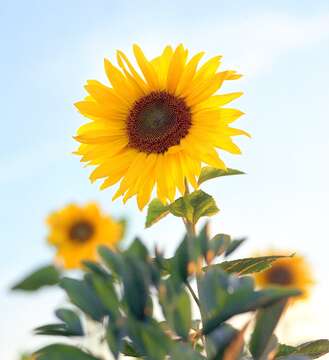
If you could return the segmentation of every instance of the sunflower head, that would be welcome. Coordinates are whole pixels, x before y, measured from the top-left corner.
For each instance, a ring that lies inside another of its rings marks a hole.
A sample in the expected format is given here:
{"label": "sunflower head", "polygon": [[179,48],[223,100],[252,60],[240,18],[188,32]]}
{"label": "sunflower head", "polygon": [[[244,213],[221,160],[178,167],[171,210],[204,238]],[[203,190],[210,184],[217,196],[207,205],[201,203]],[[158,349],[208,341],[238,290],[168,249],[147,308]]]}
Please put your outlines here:
{"label": "sunflower head", "polygon": [[136,195],[140,210],[149,202],[152,192],[156,187],[157,196],[163,203],[172,202],[175,198],[177,190],[184,195],[186,182],[197,188],[197,180],[203,163],[221,169],[227,169],[216,150],[223,150],[237,155],[241,152],[232,140],[233,136],[249,134],[241,130],[231,127],[232,123],[242,115],[241,111],[223,106],[242,95],[242,92],[214,95],[226,80],[234,80],[240,77],[235,71],[218,71],[221,56],[216,56],[199,65],[204,54],[200,52],[189,58],[187,49],[180,45],[175,49],[170,46],[165,47],[161,55],[148,60],[138,45],[134,45],[133,50],[138,69],[136,69],[123,52],[117,51],[118,68],[105,59],[105,69],[110,85],[104,85],[94,80],[88,81],[85,87],[89,94],[86,99],[75,104],[79,111],[90,120],[78,130],[76,138],[81,144],[77,151],[82,161],[96,167],[91,175],[91,180],[103,179],[102,189],[120,182],[119,188],[113,198],[123,196],[123,202]]}
{"label": "sunflower head", "polygon": [[48,242],[55,247],[57,251],[56,258],[56,262],[61,266],[68,269],[77,268],[81,267],[81,260],[97,260],[97,247],[102,244],[112,247],[116,246],[123,236],[123,225],[117,222],[107,215],[102,214],[97,204],[90,203],[84,206],[79,206],[75,204],[71,204],[49,215],[47,222],[49,229]]}
{"label": "sunflower head", "polygon": [[286,255],[289,257],[280,258],[273,263],[271,268],[265,271],[255,274],[256,283],[261,287],[278,286],[296,288],[303,292],[300,296],[294,299],[306,299],[309,297],[311,288],[315,284],[310,266],[304,257],[300,255],[288,256],[292,253],[276,251],[270,251],[264,255]]}

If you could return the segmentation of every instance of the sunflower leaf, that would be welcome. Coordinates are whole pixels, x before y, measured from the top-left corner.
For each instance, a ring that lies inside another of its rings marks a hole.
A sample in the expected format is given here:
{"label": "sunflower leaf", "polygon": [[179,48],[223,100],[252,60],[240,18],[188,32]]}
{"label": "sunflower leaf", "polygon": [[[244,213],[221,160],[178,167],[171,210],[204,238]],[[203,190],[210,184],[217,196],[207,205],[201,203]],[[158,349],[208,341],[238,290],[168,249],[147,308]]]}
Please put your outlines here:
{"label": "sunflower leaf", "polygon": [[[250,346],[250,351],[254,359],[268,359],[269,353],[273,351],[273,333],[286,307],[288,299],[284,299],[280,301],[258,311],[257,316],[255,327],[251,337]],[[277,346],[277,339],[274,342],[274,351]]]}
{"label": "sunflower leaf", "polygon": [[52,265],[48,265],[37,269],[31,273],[12,287],[12,290],[35,291],[43,287],[48,286],[52,286],[58,284],[60,279],[60,272],[57,268]]}
{"label": "sunflower leaf", "polygon": [[247,238],[243,238],[239,239],[235,239],[230,242],[225,252],[224,256],[226,257],[233,253],[235,250],[247,240]]}
{"label": "sunflower leaf", "polygon": [[329,339],[321,339],[318,340],[307,342],[295,347],[282,344],[279,345],[279,348],[275,356],[276,359],[280,359],[286,356],[291,355],[303,355],[309,358],[314,359],[318,358],[328,353],[329,353]]}
{"label": "sunflower leaf", "polygon": [[219,177],[235,175],[240,175],[245,174],[245,173],[239,170],[229,168],[226,170],[214,168],[214,167],[207,166],[202,168],[201,173],[198,180],[198,184],[200,185],[204,182],[211,179]]}
{"label": "sunflower leaf", "polygon": [[147,228],[151,226],[160,220],[164,217],[169,213],[168,205],[164,205],[160,200],[155,198],[150,203],[148,207],[146,220],[145,227]]}
{"label": "sunflower leaf", "polygon": [[183,217],[194,224],[196,224],[199,219],[204,216],[210,216],[214,215],[219,212],[218,208],[213,197],[206,193],[201,190],[197,190],[193,192],[177,199],[176,201],[169,205],[169,211],[175,216],[179,217]]}
{"label": "sunflower leaf", "polygon": [[261,272],[270,268],[272,263],[281,258],[285,258],[288,256],[261,256],[263,257],[244,258],[231,261],[227,261],[212,265],[209,267],[219,267],[225,271],[229,273],[237,273],[240,275],[245,275],[254,273]]}
{"label": "sunflower leaf", "polygon": [[89,282],[85,280],[80,280],[69,278],[63,278],[61,281],[60,286],[65,290],[71,301],[75,305],[91,317],[94,321],[101,321],[108,313]]}
{"label": "sunflower leaf", "polygon": [[71,345],[61,344],[55,344],[49,345],[43,348],[38,350],[35,354],[38,360],[59,360],[57,359],[66,360],[100,360],[99,358],[95,357],[80,349]]}

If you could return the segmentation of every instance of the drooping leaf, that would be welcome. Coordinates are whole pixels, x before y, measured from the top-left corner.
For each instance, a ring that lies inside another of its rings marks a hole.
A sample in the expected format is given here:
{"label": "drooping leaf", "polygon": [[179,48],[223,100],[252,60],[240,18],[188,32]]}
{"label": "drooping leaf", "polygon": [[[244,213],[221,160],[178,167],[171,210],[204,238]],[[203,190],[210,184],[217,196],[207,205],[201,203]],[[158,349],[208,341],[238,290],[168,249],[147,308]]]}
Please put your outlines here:
{"label": "drooping leaf", "polygon": [[229,273],[236,273],[240,275],[244,275],[249,274],[260,272],[266,270],[271,267],[271,264],[277,260],[287,256],[264,256],[262,257],[246,258],[223,262],[210,266],[215,267],[219,267]]}
{"label": "drooping leaf", "polygon": [[206,193],[201,190],[197,190],[189,194],[177,199],[176,201],[169,205],[169,211],[174,215],[178,217],[184,217],[194,224],[196,224],[199,219],[204,216],[211,216],[216,214],[219,210],[217,206],[213,197]]}
{"label": "drooping leaf", "polygon": [[12,287],[12,290],[35,291],[43,287],[48,286],[52,286],[58,284],[60,279],[60,272],[55,266],[51,265],[46,265],[34,271],[27,276]]}
{"label": "drooping leaf", "polygon": [[295,347],[282,344],[280,344],[277,352],[275,358],[282,360],[286,356],[298,356],[300,355],[305,356],[311,359],[315,359],[320,357],[328,353],[329,353],[329,339],[321,339],[318,340],[307,342]]}
{"label": "drooping leaf", "polygon": [[108,313],[99,299],[91,285],[85,280],[80,280],[68,278],[63,278],[61,281],[60,286],[65,290],[71,301],[75,305],[88,315],[95,321],[101,321]]}
{"label": "drooping leaf", "polygon": [[251,338],[250,343],[250,351],[253,356],[255,360],[264,360],[268,359],[269,353],[273,351],[271,347],[271,340],[275,329],[285,308],[287,303],[287,299],[284,299],[271,305],[265,308],[258,310],[256,322]]}
{"label": "drooping leaf", "polygon": [[201,173],[198,180],[198,184],[200,185],[204,182],[211,179],[219,177],[245,174],[245,173],[239,170],[229,168],[226,170],[218,169],[213,167],[207,166],[202,168]]}
{"label": "drooping leaf", "polygon": [[146,220],[145,227],[147,228],[151,226],[160,220],[168,214],[169,214],[169,210],[167,205],[163,205],[161,201],[157,199],[153,199],[150,203],[148,207]]}
{"label": "drooping leaf", "polygon": [[63,344],[52,344],[38,350],[35,354],[38,360],[74,360],[102,360],[74,346]]}

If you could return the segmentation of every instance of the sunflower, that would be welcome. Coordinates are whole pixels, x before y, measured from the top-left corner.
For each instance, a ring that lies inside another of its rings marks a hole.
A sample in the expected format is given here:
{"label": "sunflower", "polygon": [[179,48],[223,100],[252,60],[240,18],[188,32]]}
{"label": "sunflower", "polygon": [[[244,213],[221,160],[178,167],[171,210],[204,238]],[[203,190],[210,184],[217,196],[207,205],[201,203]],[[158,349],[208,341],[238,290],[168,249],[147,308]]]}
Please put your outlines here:
{"label": "sunflower", "polygon": [[311,267],[303,256],[299,255],[289,256],[291,252],[270,251],[267,253],[261,255],[287,255],[288,257],[284,258],[280,258],[273,263],[271,268],[265,271],[256,274],[255,277],[256,282],[260,287],[264,287],[276,285],[285,287],[298,288],[303,293],[295,299],[306,299],[309,297],[311,288],[314,284],[314,280],[312,274]]}
{"label": "sunflower", "polygon": [[161,55],[151,60],[147,59],[139,46],[134,44],[133,52],[140,71],[135,68],[123,52],[117,51],[118,68],[105,58],[105,71],[111,86],[107,86],[95,80],[87,81],[85,88],[89,94],[84,100],[75,104],[79,111],[91,121],[79,128],[75,139],[81,143],[76,153],[82,157],[80,160],[96,167],[90,177],[92,181],[103,179],[102,190],[120,181],[120,185],[112,200],[122,196],[124,202],[135,195],[140,210],[149,202],[153,189],[157,188],[157,197],[164,203],[174,201],[177,189],[181,194],[185,193],[185,180],[196,189],[197,181],[202,165],[206,164],[221,169],[227,168],[218,154],[217,149],[240,155],[240,149],[232,140],[233,136],[248,135],[245,131],[230,127],[231,123],[238,119],[243,113],[231,108],[222,107],[240,96],[241,92],[215,95],[225,81],[238,79],[242,76],[233,71],[218,71],[221,57],[217,56],[210,59],[201,66],[199,64],[204,53],[200,52],[188,59],[188,51],[181,44],[174,50],[169,46],[165,47]]}
{"label": "sunflower", "polygon": [[49,229],[48,242],[57,248],[56,261],[60,265],[67,269],[80,268],[82,260],[97,260],[97,246],[103,244],[113,248],[121,239],[123,235],[123,225],[119,222],[114,221],[110,216],[102,214],[97,204],[90,203],[84,206],[79,206],[75,204],[71,204],[49,215],[47,222]]}

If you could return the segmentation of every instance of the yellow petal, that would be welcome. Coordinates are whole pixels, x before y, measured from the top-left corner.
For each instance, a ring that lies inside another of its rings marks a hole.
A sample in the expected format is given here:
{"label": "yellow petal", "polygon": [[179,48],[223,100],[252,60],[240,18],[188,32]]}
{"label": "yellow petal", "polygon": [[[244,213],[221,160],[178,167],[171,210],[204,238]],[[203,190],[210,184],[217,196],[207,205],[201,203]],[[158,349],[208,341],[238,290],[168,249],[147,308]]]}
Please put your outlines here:
{"label": "yellow petal", "polygon": [[134,46],[133,44],[133,49],[136,60],[148,84],[154,89],[158,89],[159,87],[159,82],[157,74],[154,69],[152,65],[146,58],[143,52],[139,46],[135,44]]}

